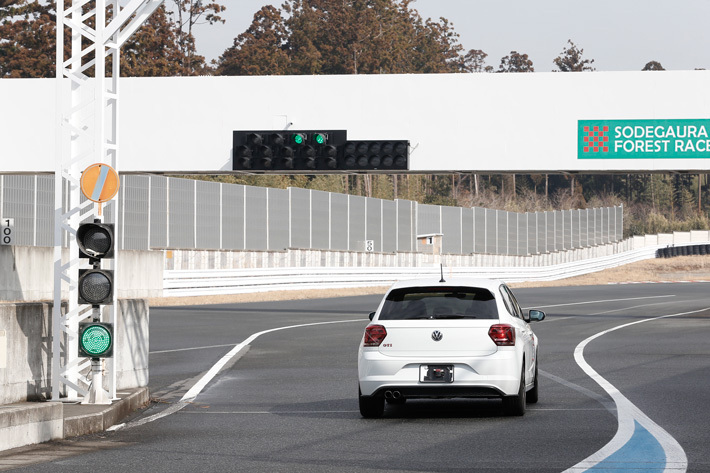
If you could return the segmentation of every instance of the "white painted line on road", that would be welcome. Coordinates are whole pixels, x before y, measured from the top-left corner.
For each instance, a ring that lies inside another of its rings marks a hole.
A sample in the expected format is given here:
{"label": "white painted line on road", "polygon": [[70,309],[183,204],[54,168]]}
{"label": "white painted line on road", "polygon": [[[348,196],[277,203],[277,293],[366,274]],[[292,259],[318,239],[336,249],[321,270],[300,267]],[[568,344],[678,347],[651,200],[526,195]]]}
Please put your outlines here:
{"label": "white painted line on road", "polygon": [[182,397],[181,401],[189,402],[195,399],[196,397],[230,359],[236,355],[240,350],[262,335],[278,331],[289,329],[321,325],[342,323],[363,322],[363,319],[355,319],[357,320],[336,321],[302,324],[277,328],[266,330],[252,335],[244,341],[237,345],[220,359],[193,387]]}
{"label": "white painted line on road", "polygon": [[670,301],[666,302],[662,302],[649,304],[645,304],[633,306],[625,308],[617,309],[589,314],[590,315],[603,315],[628,310],[644,307],[646,307],[658,305],[662,305],[671,303],[675,303],[675,301]]}
{"label": "white painted line on road", "polygon": [[539,374],[560,384],[577,391],[586,396],[598,402],[609,411],[615,413],[616,407],[610,400],[603,396],[582,386],[578,385],[558,376],[554,375],[543,370],[539,369]]}
{"label": "white painted line on road", "polygon": [[316,414],[339,413],[359,413],[359,410],[319,410],[303,411],[305,410],[297,411],[211,411],[206,410],[202,411],[183,411],[182,414],[200,414],[241,415],[251,415],[256,414],[261,415],[268,414],[272,415],[291,414]]}
{"label": "white painted line on road", "polygon": [[551,318],[548,316],[546,316],[545,320],[539,323],[548,323],[560,321],[570,319],[577,318],[576,316],[558,317]]}
{"label": "white painted line on road", "polygon": [[232,347],[234,346],[233,342],[232,344],[227,344],[207,346],[195,347],[176,349],[164,350],[154,351],[150,351],[149,354],[156,354],[169,353],[187,351],[209,349],[217,348]]}
{"label": "white painted line on road", "polygon": [[181,399],[180,401],[157,414],[132,422],[115,426],[111,430],[118,430],[124,428],[131,428],[146,424],[172,414],[179,411],[192,402],[197,396],[228,362],[251,343],[262,335],[278,331],[296,328],[333,324],[358,322],[362,323],[368,321],[365,319],[356,319],[352,320],[332,321],[293,325],[289,326],[274,328],[253,334],[245,340],[237,345],[220,359]]}
{"label": "white painted line on road", "polygon": [[569,306],[582,305],[602,303],[613,302],[640,300],[648,299],[665,298],[676,297],[676,295],[662,295],[660,296],[634,297],[635,298],[608,299],[604,300],[589,301],[569,303],[552,305],[542,306],[537,306],[533,307],[525,308],[525,310],[531,309],[539,309],[548,308]]}
{"label": "white painted line on road", "polygon": [[[618,453],[616,462],[609,462],[615,464],[620,459],[624,461],[627,468],[632,467],[629,460],[635,453],[649,456],[649,452],[640,452],[636,444],[628,451],[620,452],[632,439],[637,434],[641,435],[648,433],[654,437],[662,449],[665,456],[662,468],[667,472],[685,472],[687,468],[687,457],[682,447],[671,435],[647,416],[630,401],[615,387],[593,369],[584,358],[584,349],[592,341],[608,333],[637,324],[667,318],[699,313],[710,309],[709,307],[699,310],[656,317],[641,320],[621,325],[598,333],[581,342],[575,349],[574,356],[577,363],[583,370],[609,394],[617,407],[618,428],[615,437],[601,449],[576,465],[564,472],[581,472],[593,468]],[[660,464],[651,466],[660,468]]]}
{"label": "white painted line on road", "polygon": [[[267,415],[300,414],[327,414],[331,413],[335,414],[342,413],[359,413],[359,410],[319,410],[283,411],[218,411],[200,410],[198,411],[181,411],[181,414],[214,415]],[[528,407],[527,410],[532,411],[605,411],[608,409],[602,408],[532,408]]]}

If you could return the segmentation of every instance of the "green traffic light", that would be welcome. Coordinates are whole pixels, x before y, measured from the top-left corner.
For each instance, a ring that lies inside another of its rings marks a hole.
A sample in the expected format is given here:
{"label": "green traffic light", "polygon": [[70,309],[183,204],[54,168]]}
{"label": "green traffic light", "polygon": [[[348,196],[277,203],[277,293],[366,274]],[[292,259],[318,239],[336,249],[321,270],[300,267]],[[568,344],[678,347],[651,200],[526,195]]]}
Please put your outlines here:
{"label": "green traffic light", "polygon": [[315,134],[314,139],[316,143],[321,145],[325,143],[326,140],[324,135],[319,133],[317,134]]}
{"label": "green traffic light", "polygon": [[90,325],[82,332],[80,340],[81,348],[88,356],[97,357],[103,355],[111,348],[112,342],[112,336],[109,330],[104,325]]}
{"label": "green traffic light", "polygon": [[294,143],[300,145],[304,143],[304,136],[301,134],[293,134],[292,137]]}

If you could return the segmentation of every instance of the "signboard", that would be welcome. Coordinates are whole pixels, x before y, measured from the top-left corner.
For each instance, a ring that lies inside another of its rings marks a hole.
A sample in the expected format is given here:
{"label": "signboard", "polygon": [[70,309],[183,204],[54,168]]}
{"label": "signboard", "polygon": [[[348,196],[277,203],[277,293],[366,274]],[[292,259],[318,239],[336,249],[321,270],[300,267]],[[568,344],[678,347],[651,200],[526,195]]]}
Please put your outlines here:
{"label": "signboard", "polygon": [[99,163],[90,165],[83,173],[80,182],[82,192],[86,198],[98,203],[103,203],[112,199],[116,194],[120,185],[120,181],[117,173],[110,165]]}
{"label": "signboard", "polygon": [[691,119],[687,120],[578,120],[578,159],[687,159],[710,158],[710,120],[702,119]]}
{"label": "signboard", "polygon": [[0,245],[14,245],[14,218],[2,218],[0,221]]}

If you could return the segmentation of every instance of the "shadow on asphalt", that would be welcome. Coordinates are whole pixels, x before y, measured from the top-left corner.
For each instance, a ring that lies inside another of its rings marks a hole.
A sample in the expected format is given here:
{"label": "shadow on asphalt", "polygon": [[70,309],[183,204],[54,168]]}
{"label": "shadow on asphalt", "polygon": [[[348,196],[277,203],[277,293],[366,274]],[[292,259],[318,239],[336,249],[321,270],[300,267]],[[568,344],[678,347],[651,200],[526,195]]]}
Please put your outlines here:
{"label": "shadow on asphalt", "polygon": [[[383,419],[450,419],[454,418],[465,419],[497,418],[508,417],[503,410],[501,401],[496,399],[442,399],[438,400],[425,399],[409,400],[402,405],[386,403]],[[271,414],[289,417],[361,419],[356,399],[331,400],[324,402],[281,404],[270,410]]]}

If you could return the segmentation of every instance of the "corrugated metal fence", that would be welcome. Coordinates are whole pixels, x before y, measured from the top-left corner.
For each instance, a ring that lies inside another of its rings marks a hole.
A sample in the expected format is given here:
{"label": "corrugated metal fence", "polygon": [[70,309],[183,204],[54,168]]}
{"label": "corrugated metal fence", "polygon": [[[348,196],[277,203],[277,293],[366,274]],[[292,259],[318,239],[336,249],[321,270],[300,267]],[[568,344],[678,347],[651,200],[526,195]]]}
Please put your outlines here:
{"label": "corrugated metal fence", "polygon": [[[118,203],[119,249],[179,248],[184,249],[272,250],[292,248],[365,251],[368,240],[372,242],[371,250],[377,252],[409,252],[417,250],[417,235],[442,234],[442,253],[461,254],[481,253],[508,255],[528,255],[580,248],[620,241],[623,235],[623,209],[619,207],[527,213],[518,213],[480,208],[463,208],[420,204],[405,200],[385,200],[296,188],[275,189],[156,176],[131,175],[122,177]],[[50,175],[0,175],[0,209],[2,217],[15,217],[16,245],[53,246],[54,192],[54,177]],[[107,208],[109,218],[114,210]]]}

